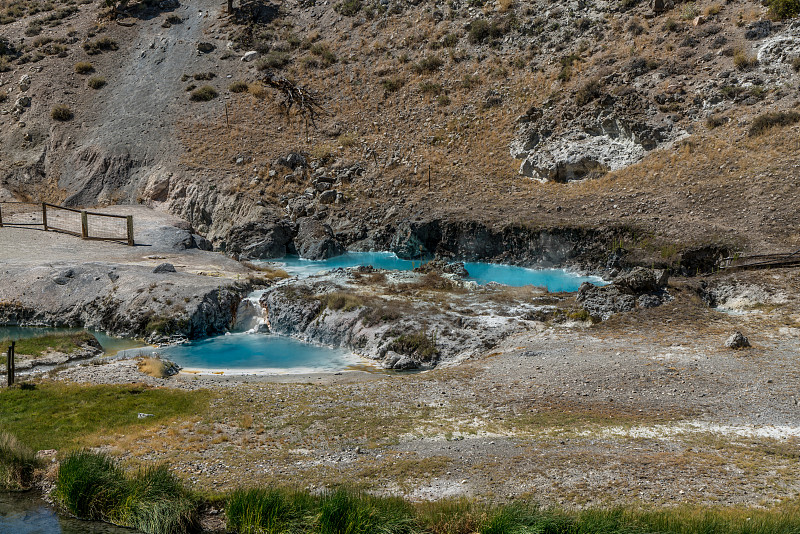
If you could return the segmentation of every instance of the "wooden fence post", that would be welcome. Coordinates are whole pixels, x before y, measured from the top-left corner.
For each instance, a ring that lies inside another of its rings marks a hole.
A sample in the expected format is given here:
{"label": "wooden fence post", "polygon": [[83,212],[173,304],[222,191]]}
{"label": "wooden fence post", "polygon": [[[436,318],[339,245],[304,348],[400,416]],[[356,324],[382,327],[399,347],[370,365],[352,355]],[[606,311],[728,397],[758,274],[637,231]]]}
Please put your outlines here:
{"label": "wooden fence post", "polygon": [[88,222],[88,215],[86,211],[81,211],[81,235],[82,239],[86,239],[89,237]]}
{"label": "wooden fence post", "polygon": [[135,244],[134,238],[133,221],[133,217],[134,216],[130,215],[126,217],[127,227],[127,237],[129,246],[134,246]]}
{"label": "wooden fence post", "polygon": [[7,353],[7,384],[10,388],[14,383],[15,377],[15,343],[16,342],[12,341]]}
{"label": "wooden fence post", "polygon": [[42,202],[42,220],[44,231],[48,231],[47,216],[46,203]]}

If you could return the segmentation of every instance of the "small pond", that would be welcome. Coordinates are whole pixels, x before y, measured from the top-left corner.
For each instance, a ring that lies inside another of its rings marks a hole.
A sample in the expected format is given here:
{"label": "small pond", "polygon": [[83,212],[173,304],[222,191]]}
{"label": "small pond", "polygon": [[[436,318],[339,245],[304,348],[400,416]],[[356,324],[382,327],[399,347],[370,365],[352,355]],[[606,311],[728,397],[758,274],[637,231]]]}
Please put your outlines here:
{"label": "small pond", "polygon": [[198,341],[155,349],[134,349],[124,354],[151,354],[155,352],[187,369],[223,371],[227,374],[247,373],[270,374],[300,374],[316,372],[331,372],[340,371],[356,365],[363,364],[364,360],[346,350],[329,348],[308,343],[286,336],[249,333],[234,333]]}
{"label": "small pond", "polygon": [[116,527],[104,523],[87,521],[58,516],[53,509],[33,492],[17,493],[0,492],[0,533],[27,534],[135,534],[140,531]]}
{"label": "small pond", "polygon": [[[516,287],[530,285],[545,287],[551,292],[568,291],[577,291],[581,284],[587,281],[597,285],[605,284],[600,277],[592,276],[585,276],[563,269],[534,269],[502,264],[479,262],[464,262],[465,267],[470,275],[469,279],[481,284],[495,282]],[[368,265],[381,269],[394,270],[412,270],[426,262],[418,260],[404,260],[389,252],[349,252],[341,256],[319,261],[303,259],[297,256],[288,256],[273,262],[291,274],[299,276],[309,276],[325,270]]]}
{"label": "small pond", "polygon": [[[53,334],[64,334],[83,331],[83,329],[73,328],[35,327],[5,326],[0,326],[0,341],[4,342],[0,345],[0,350],[5,350],[5,340],[16,340],[46,335]],[[140,347],[144,345],[141,341],[136,340],[113,337],[101,332],[90,330],[89,331],[100,343],[106,355],[112,355],[122,350]]]}

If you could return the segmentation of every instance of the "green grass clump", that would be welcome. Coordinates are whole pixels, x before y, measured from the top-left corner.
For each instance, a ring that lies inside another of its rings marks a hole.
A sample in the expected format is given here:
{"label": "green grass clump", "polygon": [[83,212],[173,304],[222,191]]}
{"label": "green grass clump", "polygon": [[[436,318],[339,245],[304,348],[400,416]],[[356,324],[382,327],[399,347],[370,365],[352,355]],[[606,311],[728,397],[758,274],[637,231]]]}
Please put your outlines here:
{"label": "green grass clump", "polygon": [[199,530],[198,503],[178,479],[163,464],[141,469],[132,476],[128,476],[109,456],[85,451],[78,451],[70,454],[59,466],[55,491],[53,495],[55,500],[63,509],[82,519],[107,521],[114,524],[138,529],[149,534],[177,534]]}
{"label": "green grass clump", "polygon": [[439,350],[436,345],[435,337],[430,336],[427,332],[421,331],[414,333],[401,335],[391,343],[390,349],[398,353],[416,357],[422,361],[430,361],[436,358],[439,354]]}
{"label": "green grass clump", "polygon": [[389,79],[381,79],[380,84],[386,94],[391,93],[397,92],[405,84],[405,80],[401,78],[393,78]]}
{"label": "green grass clump", "polygon": [[32,486],[34,478],[34,471],[38,464],[35,452],[20,442],[10,433],[0,431],[0,490],[23,490],[28,489]]}
{"label": "green grass clump", "polygon": [[69,107],[65,105],[57,105],[52,108],[51,113],[51,118],[58,121],[67,121],[72,119],[74,115]]}
{"label": "green grass clump", "polygon": [[743,50],[739,49],[734,52],[733,61],[735,67],[739,70],[748,70],[758,65],[758,59],[754,56],[748,54]]}
{"label": "green grass clump", "polygon": [[578,89],[575,96],[576,105],[583,106],[596,99],[602,96],[603,83],[597,79],[592,79],[587,82]]}
{"label": "green grass clump", "polygon": [[247,92],[249,88],[249,84],[245,81],[237,80],[229,85],[229,91],[233,93],[240,93]]}
{"label": "green grass clump", "polygon": [[[135,385],[117,386],[89,386],[44,382],[32,390],[13,388],[0,390],[0,431],[10,432],[34,449],[54,449],[95,444],[88,438],[98,434],[107,434],[123,428],[133,431],[137,428],[147,428],[178,417],[195,414],[205,409],[210,397],[208,392],[184,392],[176,390],[144,387]],[[145,419],[137,419],[138,412],[155,414]]]}
{"label": "green grass clump", "polygon": [[245,534],[266,534],[290,532],[301,532],[310,530],[315,506],[315,499],[307,493],[301,492],[294,492],[282,489],[269,489],[253,488],[234,491],[227,500],[225,511],[228,530]]}
{"label": "green grass clump", "polygon": [[248,534],[316,533],[323,534],[413,534],[422,531],[418,528],[413,506],[403,499],[378,497],[347,489],[341,489],[318,496],[304,492],[279,489],[244,489],[236,491],[228,498],[226,508],[227,527],[229,531]]}
{"label": "green grass clump", "polygon": [[441,84],[428,82],[423,82],[419,84],[419,91],[424,94],[438,95],[443,92],[443,88]]}
{"label": "green grass clump", "polygon": [[468,33],[468,39],[471,44],[479,44],[491,39],[496,39],[501,37],[505,34],[505,29],[503,24],[496,20],[491,21],[491,22],[484,19],[477,19],[469,24]]}
{"label": "green grass clump", "polygon": [[[94,345],[100,347],[96,339],[91,333],[84,331],[77,332],[48,334],[19,340],[15,345],[15,351],[17,355],[23,355],[37,357],[49,352],[59,352],[68,354],[78,349],[87,344]],[[9,340],[2,340],[2,346],[9,345]]]}
{"label": "green grass clump", "polygon": [[321,58],[324,67],[330,66],[338,61],[337,57],[327,44],[321,43],[312,45],[310,49],[311,53]]}
{"label": "green grass clump", "polygon": [[571,54],[561,58],[560,63],[562,67],[561,71],[559,72],[558,79],[563,82],[567,82],[572,78],[573,72],[573,66],[575,63],[580,61],[580,56],[576,54]]}
{"label": "green grass clump", "polygon": [[190,95],[190,100],[195,101],[208,101],[212,100],[218,96],[217,91],[213,87],[209,85],[205,85],[192,91]]}
{"label": "green grass clump", "polygon": [[776,126],[786,126],[794,124],[800,121],[800,113],[793,111],[779,111],[775,112],[769,112],[756,117],[751,124],[748,133],[750,137],[761,135],[770,129]]}
{"label": "green grass clump", "polygon": [[347,312],[364,306],[362,299],[354,295],[340,292],[333,292],[322,297],[323,307],[335,310],[341,310]]}
{"label": "green grass clump", "polygon": [[413,509],[409,503],[399,498],[379,498],[360,493],[340,489],[324,496],[320,504],[317,520],[318,524],[316,531],[322,534],[370,534],[374,533],[393,534],[409,534],[417,532],[413,515]]}
{"label": "green grass clump", "polygon": [[87,84],[89,88],[95,89],[99,89],[106,85],[106,79],[101,76],[93,76],[88,80]]}
{"label": "green grass clump", "polygon": [[90,73],[94,71],[94,66],[89,62],[83,61],[75,64],[74,69],[77,74],[86,74]]}

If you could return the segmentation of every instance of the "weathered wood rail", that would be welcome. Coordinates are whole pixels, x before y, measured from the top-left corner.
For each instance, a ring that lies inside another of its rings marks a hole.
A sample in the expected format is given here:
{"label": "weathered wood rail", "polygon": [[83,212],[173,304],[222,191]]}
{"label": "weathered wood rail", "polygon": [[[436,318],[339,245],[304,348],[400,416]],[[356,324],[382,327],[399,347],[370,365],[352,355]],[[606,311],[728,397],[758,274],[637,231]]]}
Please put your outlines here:
{"label": "weathered wood rail", "polygon": [[800,249],[790,253],[741,256],[734,256],[721,259],[719,263],[720,269],[729,270],[745,270],[771,268],[800,266]]}
{"label": "weathered wood rail", "polygon": [[54,231],[69,234],[88,240],[122,241],[131,247],[135,245],[134,235],[133,216],[102,213],[70,208],[49,203],[7,202],[0,202],[0,227],[40,227],[45,231]]}

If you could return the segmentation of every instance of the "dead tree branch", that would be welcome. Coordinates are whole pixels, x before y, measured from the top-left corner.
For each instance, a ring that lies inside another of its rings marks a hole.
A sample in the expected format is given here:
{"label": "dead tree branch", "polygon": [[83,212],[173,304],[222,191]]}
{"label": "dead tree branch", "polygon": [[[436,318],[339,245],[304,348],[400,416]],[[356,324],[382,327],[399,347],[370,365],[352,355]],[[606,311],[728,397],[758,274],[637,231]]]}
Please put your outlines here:
{"label": "dead tree branch", "polygon": [[316,96],[309,90],[290,81],[282,76],[277,76],[271,73],[266,73],[262,80],[265,85],[276,89],[282,97],[282,101],[278,102],[286,114],[288,119],[291,109],[294,107],[299,115],[301,115],[306,123],[306,129],[309,122],[316,128],[315,120],[320,116],[328,115],[328,113],[319,102]]}

